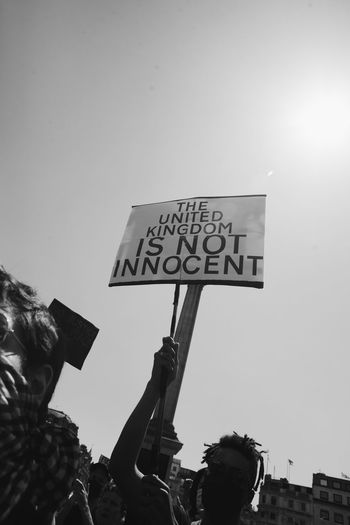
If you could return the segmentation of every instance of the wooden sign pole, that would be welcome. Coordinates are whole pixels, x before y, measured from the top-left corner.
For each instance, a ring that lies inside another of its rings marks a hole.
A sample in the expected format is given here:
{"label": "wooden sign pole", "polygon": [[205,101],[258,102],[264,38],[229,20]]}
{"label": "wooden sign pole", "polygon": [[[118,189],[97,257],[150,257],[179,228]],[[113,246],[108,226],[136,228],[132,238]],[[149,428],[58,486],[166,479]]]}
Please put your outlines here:
{"label": "wooden sign pole", "polygon": [[173,316],[171,326],[171,336],[179,343],[178,358],[178,372],[175,379],[162,394],[155,413],[156,429],[151,454],[152,472],[156,474],[160,474],[160,461],[161,445],[163,426],[164,421],[172,424],[174,417],[179,396],[193,332],[200,299],[201,293],[203,288],[202,284],[187,285],[188,286],[177,327],[174,336],[177,303],[179,292],[179,284],[175,291]]}
{"label": "wooden sign pole", "polygon": [[175,380],[168,386],[164,410],[164,421],[173,422],[182,382],[188,355],[198,309],[201,294],[204,284],[190,284],[188,287],[177,326],[174,338],[176,342],[179,342],[179,354],[178,352],[179,366],[177,376]]}

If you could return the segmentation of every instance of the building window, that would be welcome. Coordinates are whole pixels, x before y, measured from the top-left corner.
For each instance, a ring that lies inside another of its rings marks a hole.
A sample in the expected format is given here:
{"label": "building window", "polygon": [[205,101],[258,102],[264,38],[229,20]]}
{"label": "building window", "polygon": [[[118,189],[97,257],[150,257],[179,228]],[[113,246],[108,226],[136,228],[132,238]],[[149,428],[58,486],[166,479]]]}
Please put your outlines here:
{"label": "building window", "polygon": [[344,523],[344,519],[343,515],[339,513],[335,513],[334,515],[334,519],[335,523],[343,524]]}
{"label": "building window", "polygon": [[321,479],[320,481],[320,485],[323,486],[327,486],[327,480],[325,479]]}
{"label": "building window", "polygon": [[266,503],[266,495],[262,495],[262,503]]}
{"label": "building window", "polygon": [[347,497],[347,505],[350,505],[350,497]]}
{"label": "building window", "polygon": [[324,491],[320,491],[320,499],[324,500],[328,500],[329,497],[328,492]]}
{"label": "building window", "polygon": [[276,505],[276,497],[275,496],[271,496],[271,503],[272,505]]}
{"label": "building window", "polygon": [[300,525],[306,525],[305,520],[300,520]]}
{"label": "building window", "polygon": [[294,503],[293,500],[288,500],[288,506],[289,508],[293,508],[294,507]]}
{"label": "building window", "polygon": [[306,505],[303,501],[301,504],[301,511],[305,512],[306,510]]}
{"label": "building window", "polygon": [[324,509],[320,509],[320,518],[324,520],[329,520],[329,511]]}
{"label": "building window", "polygon": [[292,517],[288,517],[287,519],[287,523],[292,524],[293,524],[293,518]]}
{"label": "building window", "polygon": [[332,483],[334,489],[340,489],[340,482],[338,482],[334,481],[333,484]]}
{"label": "building window", "polygon": [[336,494],[334,494],[333,497],[334,502],[337,503],[342,504],[342,495]]}
{"label": "building window", "polygon": [[275,513],[271,513],[270,516],[271,520],[275,520],[276,518],[276,514]]}

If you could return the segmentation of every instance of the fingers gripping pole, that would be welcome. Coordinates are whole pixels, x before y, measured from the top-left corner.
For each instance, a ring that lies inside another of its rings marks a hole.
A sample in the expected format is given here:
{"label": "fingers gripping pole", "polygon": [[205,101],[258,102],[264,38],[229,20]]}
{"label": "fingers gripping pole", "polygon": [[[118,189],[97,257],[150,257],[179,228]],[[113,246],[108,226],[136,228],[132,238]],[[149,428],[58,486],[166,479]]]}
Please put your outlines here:
{"label": "fingers gripping pole", "polygon": [[[156,429],[155,440],[152,449],[152,456],[153,470],[152,468],[154,474],[159,474],[159,468],[160,450],[162,433],[163,429],[164,413],[165,402],[167,383],[167,370],[163,367],[161,372],[160,391],[160,396]],[[173,311],[170,330],[170,336],[173,337],[175,332],[177,313],[178,302],[179,300],[180,285],[178,282],[175,286],[173,305]]]}

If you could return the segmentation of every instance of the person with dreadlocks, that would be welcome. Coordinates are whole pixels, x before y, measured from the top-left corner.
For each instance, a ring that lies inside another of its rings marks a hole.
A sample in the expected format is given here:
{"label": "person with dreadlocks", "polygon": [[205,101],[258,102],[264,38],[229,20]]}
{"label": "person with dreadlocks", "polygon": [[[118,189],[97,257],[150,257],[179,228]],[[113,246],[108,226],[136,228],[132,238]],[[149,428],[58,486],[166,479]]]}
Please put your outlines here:
{"label": "person with dreadlocks", "polygon": [[60,375],[64,361],[64,344],[59,330],[53,318],[33,288],[17,280],[0,266],[0,523],[4,525],[17,525],[21,523],[41,525],[48,525],[53,522],[55,512],[68,495],[77,470],[79,459],[79,443],[76,433],[77,428],[69,418],[61,413],[49,410],[48,405]]}
{"label": "person with dreadlocks", "polygon": [[203,456],[202,463],[206,463],[207,467],[200,470],[193,486],[193,491],[191,495],[192,508],[196,505],[197,493],[200,486],[203,511],[202,519],[191,524],[193,525],[238,525],[240,520],[240,514],[243,507],[251,502],[264,474],[264,464],[262,454],[256,447],[261,445],[246,435],[240,436],[235,432],[231,435],[226,435],[221,438],[218,443],[208,444]]}

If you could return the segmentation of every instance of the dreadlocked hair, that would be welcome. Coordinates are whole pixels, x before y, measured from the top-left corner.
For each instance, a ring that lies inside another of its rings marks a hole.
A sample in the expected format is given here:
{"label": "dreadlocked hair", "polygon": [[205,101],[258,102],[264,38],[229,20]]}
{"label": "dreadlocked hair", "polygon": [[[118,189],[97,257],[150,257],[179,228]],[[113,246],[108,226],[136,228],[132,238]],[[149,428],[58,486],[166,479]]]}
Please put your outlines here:
{"label": "dreadlocked hair", "polygon": [[239,452],[249,461],[250,471],[250,476],[252,488],[255,492],[258,489],[259,485],[263,478],[264,474],[264,461],[262,455],[265,451],[258,451],[256,447],[262,445],[247,435],[241,436],[234,431],[232,435],[225,435],[221,437],[218,443],[206,444],[203,445],[208,448],[205,449],[201,463],[208,463],[216,451],[220,448],[230,448]]}

